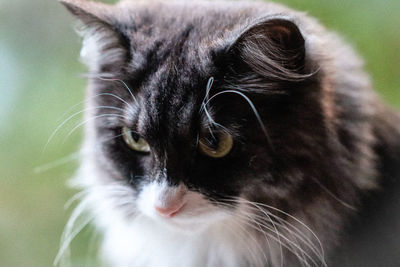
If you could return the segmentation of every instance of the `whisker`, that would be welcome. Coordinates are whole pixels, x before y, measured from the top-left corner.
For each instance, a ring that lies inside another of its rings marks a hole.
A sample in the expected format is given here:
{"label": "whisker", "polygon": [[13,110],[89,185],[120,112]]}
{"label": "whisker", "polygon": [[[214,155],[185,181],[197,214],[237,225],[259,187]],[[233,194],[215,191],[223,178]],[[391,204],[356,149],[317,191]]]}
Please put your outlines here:
{"label": "whisker", "polygon": [[[320,252],[309,239],[303,235],[304,239],[286,227],[284,227],[289,233],[294,234],[311,250],[318,258],[323,266],[327,266],[325,262],[324,253],[321,242],[312,230],[307,226],[299,220],[291,215],[271,206],[262,203],[252,202],[247,200],[239,197],[232,197],[224,200],[228,201],[239,202],[250,204],[248,203],[254,203],[261,206],[266,206],[271,209],[283,213],[288,217],[292,217],[292,219],[298,222],[310,232],[316,239],[321,249],[320,248]],[[303,250],[286,237],[279,233],[279,236],[283,237],[287,243],[288,242],[293,245],[303,254],[308,258],[312,256],[310,256]],[[271,213],[268,213],[269,215],[280,219],[279,225],[282,226],[282,221],[289,225],[295,229],[300,232],[296,227],[290,224],[282,219]],[[256,215],[256,218],[264,220],[265,219]],[[260,207],[255,208],[253,209],[260,211]],[[262,210],[266,212],[268,211]],[[295,255],[299,256],[298,254]],[[271,230],[273,229],[268,229]]]}
{"label": "whisker", "polygon": [[89,241],[88,246],[88,252],[85,259],[86,263],[85,266],[97,266],[93,259],[96,258],[96,251],[99,249],[95,247],[97,246],[98,248],[99,238],[99,234],[98,230],[93,227],[92,227]]}
{"label": "whisker", "polygon": [[[213,84],[214,80],[213,76],[212,78],[211,76],[208,81],[206,89],[206,93],[201,105],[200,112],[200,113],[204,111],[205,114],[207,118],[210,123],[210,125],[213,125],[214,127],[224,129],[225,131],[229,131],[224,126],[219,123],[216,122],[212,117],[207,108],[207,104],[209,99],[209,94]],[[214,139],[214,135],[209,125],[208,129],[209,128],[210,133]]]}
{"label": "whisker", "polygon": [[76,129],[77,129],[82,126],[86,123],[99,118],[108,117],[113,117],[118,118],[127,119],[126,116],[121,115],[117,114],[102,114],[100,115],[86,119],[86,120],[80,123],[71,130],[64,139],[63,142],[64,144],[66,140]]}
{"label": "whisker", "polygon": [[48,139],[42,151],[42,155],[46,149],[53,138],[60,129],[69,121],[78,115],[84,112],[91,110],[103,109],[107,109],[116,110],[124,112],[124,110],[120,108],[116,107],[108,106],[99,106],[97,107],[87,108],[79,111],[73,114],[63,121],[52,133]]}
{"label": "whisker", "polygon": [[[278,238],[274,236],[275,232],[273,228],[269,227],[266,226],[266,225],[259,222],[254,221],[255,223],[272,232],[273,234],[266,233],[269,237],[275,240],[279,245],[284,247],[290,251],[295,255],[303,262],[308,264],[307,260],[303,257],[299,256],[299,254],[295,251],[297,250],[304,255],[316,265],[318,265],[316,263],[311,256],[306,253],[300,246],[293,241],[289,239],[282,234],[278,233],[279,238]],[[285,243],[282,242],[282,240],[288,243],[286,246]]]}
{"label": "whisker", "polygon": [[354,211],[358,210],[353,206],[345,202],[338,197],[327,188],[319,181],[313,177],[313,181],[315,182],[326,192],[334,199],[339,202],[339,203],[345,207]]}
{"label": "whisker", "polygon": [[[280,237],[282,234],[278,232],[275,232],[275,229],[266,225],[262,222],[261,223],[257,221],[252,218],[252,214],[244,213],[243,212],[239,214],[233,213],[232,212],[233,215],[241,217],[241,218],[246,220],[247,221],[243,222],[252,228],[259,231],[263,234],[267,241],[269,246],[270,251],[271,251],[271,247],[268,240],[267,235],[271,238],[271,234],[269,234],[260,228],[260,226],[278,235],[279,237],[279,238],[275,237],[273,237],[274,241],[275,241],[279,244],[280,248],[282,245],[294,254],[298,256],[298,254],[292,249],[283,244],[281,240],[280,241]],[[226,203],[219,203],[221,204],[229,207],[233,207],[233,205],[230,205]],[[249,223],[248,220],[249,220],[257,225],[259,227],[256,227]]]}
{"label": "whisker", "polygon": [[[250,236],[257,245],[257,246],[262,253],[266,262],[267,264],[268,262],[268,258],[265,254],[264,251],[258,242],[253,238],[251,234],[247,235]],[[261,229],[257,222],[254,221],[259,227],[258,227],[260,232],[263,233],[264,236],[269,248],[270,255],[271,257],[271,248],[269,240],[264,231]],[[226,203],[218,203],[231,208],[234,208],[234,205],[230,205]],[[230,211],[230,214],[235,215],[236,215],[235,213]],[[244,228],[239,224],[237,225],[242,228]],[[248,219],[253,219],[249,217],[248,217]],[[236,218],[236,216],[232,217],[235,218]],[[247,232],[249,232],[245,230],[246,229],[243,229]],[[263,264],[259,265],[262,266],[263,266]]]}
{"label": "whisker", "polygon": [[58,266],[60,263],[65,253],[69,253],[69,247],[72,241],[83,229],[87,225],[94,219],[93,215],[87,217],[82,219],[84,220],[78,224],[77,223],[78,220],[87,208],[87,205],[90,203],[88,198],[83,201],[75,208],[70,217],[64,229],[62,236],[59,250],[57,254],[53,263],[54,266]]}
{"label": "whisker", "polygon": [[70,112],[76,107],[82,104],[85,104],[91,101],[91,99],[95,98],[102,95],[102,93],[89,97],[89,99],[86,99],[75,104],[70,107],[61,115],[59,120],[60,120]]}
{"label": "whisker", "polygon": [[122,83],[129,93],[134,101],[137,102],[137,100],[131,90],[128,86],[123,80],[115,78],[106,78],[99,76],[101,77],[95,77],[97,78],[104,81],[117,81],[121,83]]}
{"label": "whisker", "polygon": [[[259,209],[265,216],[267,216],[268,219],[271,223],[272,224],[277,235],[277,237],[279,240],[279,242],[277,243],[281,244],[280,237],[278,233],[278,231],[275,224],[269,215],[266,211],[260,208],[256,205],[254,206]],[[281,267],[282,267],[283,263],[283,255],[282,246],[280,246],[280,262]],[[255,204],[251,203],[249,204],[253,205]]]}
{"label": "whisker", "polygon": [[[317,235],[315,234],[313,230],[311,230],[309,226],[308,226],[303,222],[290,214],[286,212],[272,206],[268,205],[264,203],[255,202],[251,201],[254,203],[261,206],[271,209],[284,215],[294,220],[300,224],[304,227],[313,235],[321,249],[322,255],[324,255],[322,243],[321,242]],[[235,198],[243,201],[247,201],[250,202],[248,200],[238,197],[233,197]]]}
{"label": "whisker", "polygon": [[[317,248],[311,240],[306,236],[296,227],[287,222],[281,218],[271,213],[268,215],[273,216],[275,216],[275,219],[280,220],[279,224],[278,224],[281,229],[282,227],[284,231],[285,230],[290,234],[297,240],[298,238],[302,243],[306,244],[317,257],[322,258],[321,254],[318,250]],[[288,225],[295,229],[298,232],[295,232],[287,227],[286,225]],[[259,216],[255,214],[254,216],[259,219],[262,220],[265,218]]]}
{"label": "whisker", "polygon": [[66,164],[70,162],[79,158],[80,153],[78,152],[74,152],[67,156],[63,157],[51,162],[43,164],[34,168],[33,171],[35,174],[39,174],[50,170],[55,168]]}
{"label": "whisker", "polygon": [[205,106],[204,104],[208,101],[209,97],[209,94],[212,87],[214,81],[214,77],[210,77],[207,84],[206,89],[206,93],[201,105],[200,112],[202,112],[202,111]]}
{"label": "whisker", "polygon": [[[97,94],[93,96],[87,97],[87,99],[83,101],[81,101],[76,104],[75,104],[66,110],[60,117],[61,118],[62,118],[77,106],[82,105],[80,104],[85,104],[91,101],[91,99],[99,97],[104,95],[105,93],[101,93]],[[108,93],[106,93],[107,94],[108,96]]]}
{"label": "whisker", "polygon": [[[233,228],[233,227],[228,224],[226,224],[225,227],[235,236],[239,237],[238,240],[245,240],[244,235],[241,234],[241,232],[239,232]],[[256,254],[255,256],[254,252],[250,247],[248,243],[245,242],[241,242],[245,245],[244,246],[249,253],[255,262],[256,258]],[[233,222],[232,220],[231,224]]]}
{"label": "whisker", "polygon": [[[246,240],[248,236],[252,239],[262,253],[264,257],[265,261],[265,263],[268,263],[268,259],[257,240],[254,239],[253,235],[250,234],[248,230],[247,230],[239,223],[235,221],[231,221],[234,223],[236,222],[236,226],[240,228],[246,235],[246,233],[249,235],[243,236],[242,234],[242,238],[238,239],[241,240],[242,240],[245,245],[246,248],[250,251],[255,262],[259,261],[259,265],[255,265],[258,266],[264,266],[264,265],[260,258],[259,259],[255,253],[254,255],[253,249],[252,251]],[[236,232],[233,228],[233,233],[237,233]]]}
{"label": "whisker", "polygon": [[64,205],[64,209],[68,209],[74,202],[82,198],[88,194],[87,190],[82,190],[84,191],[81,191],[73,195]]}
{"label": "whisker", "polygon": [[[298,254],[293,248],[292,248],[288,246],[292,246],[301,252],[303,252],[307,257],[311,261],[317,266],[318,266],[311,256],[310,256],[302,249],[296,244],[292,241],[288,239],[283,235],[279,233],[280,237],[282,237],[285,241],[289,243],[289,244],[282,243],[282,241],[273,235],[268,233],[264,231],[260,231],[263,233],[267,235],[279,244],[286,248],[288,250],[299,258],[299,260],[306,264],[308,266],[310,266],[306,259],[305,259]],[[244,223],[250,227],[256,230],[260,230],[259,228],[255,226],[248,222],[247,221],[248,219],[252,219],[247,216],[239,214],[235,214],[235,215],[247,220],[242,223]],[[254,221],[253,222],[259,226],[261,226],[266,229],[274,233],[274,229],[262,223],[261,223]]]}
{"label": "whisker", "polygon": [[111,96],[119,100],[124,103],[127,107],[129,107],[132,105],[130,104],[126,101],[120,97],[114,94],[110,93],[102,93],[101,95],[105,96],[103,95]]}
{"label": "whisker", "polygon": [[[321,249],[322,252],[323,250],[322,245],[319,239],[313,231],[305,224],[304,223],[293,216],[281,210],[271,206],[269,206],[266,204],[255,202],[249,201],[245,199],[241,198],[238,198],[240,202],[241,201],[247,202],[249,203],[253,203],[257,205],[264,206],[271,209],[281,213],[291,218],[299,223],[304,227],[315,237],[319,244]],[[274,215],[273,213],[269,213],[269,214],[277,219],[278,219],[287,223],[289,223],[278,216]],[[297,228],[290,224],[288,225],[290,225],[296,229],[301,233]]]}
{"label": "whisker", "polygon": [[[296,242],[292,241],[295,243],[298,243],[298,238],[299,238],[301,242],[307,246],[310,250],[312,252],[322,261],[320,254],[314,245],[311,241],[307,241],[310,239],[304,239],[302,238],[297,234],[289,229],[284,225],[280,223],[279,222],[279,227],[282,228],[288,232],[293,237]],[[299,251],[303,254],[304,254],[303,251]],[[258,219],[261,219],[259,216]]]}
{"label": "whisker", "polygon": [[119,137],[123,136],[123,134],[119,134],[117,135],[116,135],[110,138],[105,139],[100,141],[101,143],[105,143],[115,139]]}
{"label": "whisker", "polygon": [[270,139],[269,135],[263,122],[262,121],[261,117],[258,112],[252,101],[243,93],[239,91],[233,90],[225,90],[215,94],[210,98],[209,98],[205,104],[206,107],[207,105],[211,100],[220,95],[228,93],[232,93],[240,95],[241,97],[245,99],[251,108],[263,132],[266,138],[269,145],[270,145],[271,149],[273,149],[272,143]]}

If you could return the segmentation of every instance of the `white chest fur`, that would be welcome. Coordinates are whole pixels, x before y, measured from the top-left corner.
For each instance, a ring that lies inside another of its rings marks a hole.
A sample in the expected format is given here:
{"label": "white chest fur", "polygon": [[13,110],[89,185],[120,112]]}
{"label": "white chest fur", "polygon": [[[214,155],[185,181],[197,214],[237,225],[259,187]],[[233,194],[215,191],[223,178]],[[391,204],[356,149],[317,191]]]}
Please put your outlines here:
{"label": "white chest fur", "polygon": [[266,262],[263,254],[257,246],[259,246],[258,242],[254,242],[249,238],[241,225],[234,225],[228,222],[223,221],[219,224],[211,227],[204,231],[191,233],[175,231],[164,226],[145,217],[141,217],[128,227],[127,225],[115,224],[106,231],[103,252],[111,266],[120,267],[149,266],[147,267],[173,266],[177,267],[182,266],[204,267],[205,266],[260,266],[261,262]]}

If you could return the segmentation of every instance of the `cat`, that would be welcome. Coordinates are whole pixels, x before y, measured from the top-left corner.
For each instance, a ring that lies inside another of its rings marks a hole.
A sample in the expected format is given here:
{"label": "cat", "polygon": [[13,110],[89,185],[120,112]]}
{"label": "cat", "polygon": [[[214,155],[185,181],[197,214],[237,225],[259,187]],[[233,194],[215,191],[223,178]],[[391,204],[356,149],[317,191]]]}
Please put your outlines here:
{"label": "cat", "polygon": [[87,208],[103,237],[100,255],[104,263],[115,267],[148,266],[399,266],[398,218],[394,215],[399,211],[400,115],[383,104],[372,88],[359,56],[337,35],[327,30],[311,17],[278,4],[265,2],[211,1],[123,1],[113,5],[82,0],[60,0],[82,23],[83,47],[81,53],[82,60],[89,67],[85,129],[81,167],[74,183],[85,192],[77,213]]}

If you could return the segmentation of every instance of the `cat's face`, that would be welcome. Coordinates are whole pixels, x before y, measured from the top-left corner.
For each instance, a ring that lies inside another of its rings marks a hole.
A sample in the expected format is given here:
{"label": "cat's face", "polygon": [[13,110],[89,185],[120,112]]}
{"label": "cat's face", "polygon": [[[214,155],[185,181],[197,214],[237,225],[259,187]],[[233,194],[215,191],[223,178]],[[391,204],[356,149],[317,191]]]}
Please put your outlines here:
{"label": "cat's face", "polygon": [[[110,191],[105,196],[114,208],[124,214],[128,220],[140,215],[183,228],[212,222],[231,216],[240,205],[237,199],[272,203],[277,206],[289,203],[288,195],[294,191],[303,178],[299,168],[307,166],[307,162],[292,163],[296,157],[307,157],[307,147],[302,147],[303,136],[302,119],[315,120],[314,130],[319,131],[317,106],[302,89],[309,86],[311,93],[315,85],[306,74],[304,39],[294,23],[280,18],[265,18],[247,22],[238,13],[236,21],[223,18],[212,22],[204,20],[201,16],[176,20],[170,15],[160,18],[148,14],[146,9],[135,8],[132,18],[122,12],[119,19],[109,13],[104,15],[99,8],[91,9],[69,5],[70,9],[81,18],[88,28],[83,53],[91,69],[88,99],[89,106],[85,151],[90,154],[91,163],[96,171],[94,185]],[[294,112],[303,107],[302,113]]]}

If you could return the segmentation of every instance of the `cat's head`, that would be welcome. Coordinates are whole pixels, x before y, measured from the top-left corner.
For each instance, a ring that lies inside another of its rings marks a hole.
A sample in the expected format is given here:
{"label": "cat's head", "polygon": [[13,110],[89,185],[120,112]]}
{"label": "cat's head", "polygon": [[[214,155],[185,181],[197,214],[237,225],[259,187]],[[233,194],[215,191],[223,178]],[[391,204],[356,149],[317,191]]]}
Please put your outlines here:
{"label": "cat's head", "polygon": [[313,73],[313,63],[308,59],[306,41],[299,28],[291,18],[278,15],[260,16],[252,9],[245,7],[224,13],[224,6],[210,8],[200,5],[198,10],[188,7],[175,8],[173,4],[135,4],[126,2],[113,6],[84,1],[64,0],[64,5],[83,22],[84,43],[81,56],[90,69],[87,99],[88,106],[82,178],[88,181],[90,190],[99,192],[110,209],[124,215],[128,221],[141,214],[167,224],[190,225],[208,223],[228,217],[248,201],[295,208],[298,204],[299,189],[306,191],[307,172],[311,173],[326,137],[321,108],[315,96],[319,94],[318,78]]}

